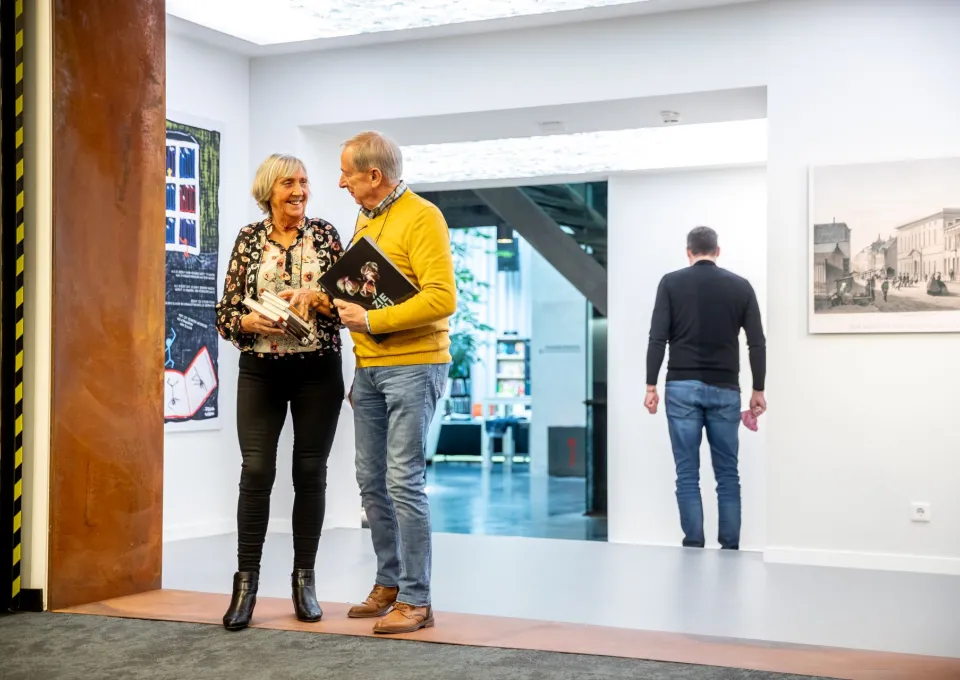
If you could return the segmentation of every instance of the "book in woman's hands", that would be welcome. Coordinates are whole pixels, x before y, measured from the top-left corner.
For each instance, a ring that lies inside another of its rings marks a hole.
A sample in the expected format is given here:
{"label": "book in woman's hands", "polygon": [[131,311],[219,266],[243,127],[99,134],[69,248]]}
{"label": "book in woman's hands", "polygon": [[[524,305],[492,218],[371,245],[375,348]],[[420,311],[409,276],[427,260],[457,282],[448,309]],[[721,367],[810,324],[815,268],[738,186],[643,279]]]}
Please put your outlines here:
{"label": "book in woman's hands", "polygon": [[316,341],[316,335],[311,324],[303,318],[283,299],[269,291],[264,291],[259,302],[247,296],[242,303],[249,309],[268,319],[295,339],[303,346],[308,346]]}
{"label": "book in woman's hands", "polygon": [[[402,303],[417,294],[419,290],[394,264],[390,259],[370,238],[365,236],[352,245],[331,268],[320,277],[319,283],[332,298],[355,303],[367,310],[384,308]],[[372,334],[375,342],[380,342],[390,334]]]}

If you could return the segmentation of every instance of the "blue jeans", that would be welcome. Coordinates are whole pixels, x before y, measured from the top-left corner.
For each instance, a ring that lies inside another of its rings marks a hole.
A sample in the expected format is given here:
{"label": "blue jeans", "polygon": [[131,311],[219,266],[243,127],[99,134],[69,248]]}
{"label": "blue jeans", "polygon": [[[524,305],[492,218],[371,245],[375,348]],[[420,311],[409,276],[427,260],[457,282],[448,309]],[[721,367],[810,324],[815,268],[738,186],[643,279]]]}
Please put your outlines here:
{"label": "blue jeans", "polygon": [[376,583],[384,587],[399,587],[398,601],[419,607],[430,604],[431,537],[430,514],[425,488],[425,441],[438,399],[444,390],[449,364],[419,365],[359,368],[356,373],[353,391],[357,478],[378,564]]}
{"label": "blue jeans", "polygon": [[718,538],[721,547],[727,549],[739,549],[741,518],[740,484],[738,469],[738,441],[741,407],[741,398],[738,390],[709,385],[699,381],[668,381],[665,390],[665,402],[668,425],[676,466],[676,495],[684,538],[683,545],[687,547],[704,547],[703,511],[699,485],[700,449],[703,430],[706,430],[717,487],[719,521]]}

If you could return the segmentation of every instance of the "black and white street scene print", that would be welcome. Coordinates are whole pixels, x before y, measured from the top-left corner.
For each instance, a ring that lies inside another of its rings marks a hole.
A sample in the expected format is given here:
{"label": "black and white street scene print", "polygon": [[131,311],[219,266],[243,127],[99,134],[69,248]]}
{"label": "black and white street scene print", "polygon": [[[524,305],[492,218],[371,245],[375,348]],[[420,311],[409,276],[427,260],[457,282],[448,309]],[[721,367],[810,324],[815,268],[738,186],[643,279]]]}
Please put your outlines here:
{"label": "black and white street scene print", "polygon": [[810,332],[931,332],[960,330],[960,158],[816,167],[811,171],[811,270]]}

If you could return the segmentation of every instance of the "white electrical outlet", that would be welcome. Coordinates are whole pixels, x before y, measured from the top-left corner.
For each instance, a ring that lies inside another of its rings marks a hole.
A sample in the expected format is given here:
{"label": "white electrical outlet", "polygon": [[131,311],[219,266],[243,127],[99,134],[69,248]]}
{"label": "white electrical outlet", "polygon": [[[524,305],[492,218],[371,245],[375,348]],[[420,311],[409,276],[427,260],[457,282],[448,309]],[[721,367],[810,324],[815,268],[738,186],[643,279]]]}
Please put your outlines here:
{"label": "white electrical outlet", "polygon": [[929,503],[911,503],[911,520],[915,522],[930,522],[932,518],[931,507]]}

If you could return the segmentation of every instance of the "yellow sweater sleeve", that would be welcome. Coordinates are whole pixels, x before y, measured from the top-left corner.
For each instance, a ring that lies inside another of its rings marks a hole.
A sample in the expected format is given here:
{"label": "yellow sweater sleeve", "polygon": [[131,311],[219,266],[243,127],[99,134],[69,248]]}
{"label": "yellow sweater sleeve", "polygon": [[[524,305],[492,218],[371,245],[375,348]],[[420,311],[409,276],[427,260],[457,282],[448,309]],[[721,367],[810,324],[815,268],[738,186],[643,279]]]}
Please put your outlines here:
{"label": "yellow sweater sleeve", "polygon": [[420,211],[408,231],[408,255],[411,268],[421,291],[413,297],[398,305],[369,311],[368,318],[370,329],[374,334],[401,331],[425,326],[450,317],[456,310],[456,293],[453,264],[449,238],[449,229],[442,214],[438,208],[431,206]]}

